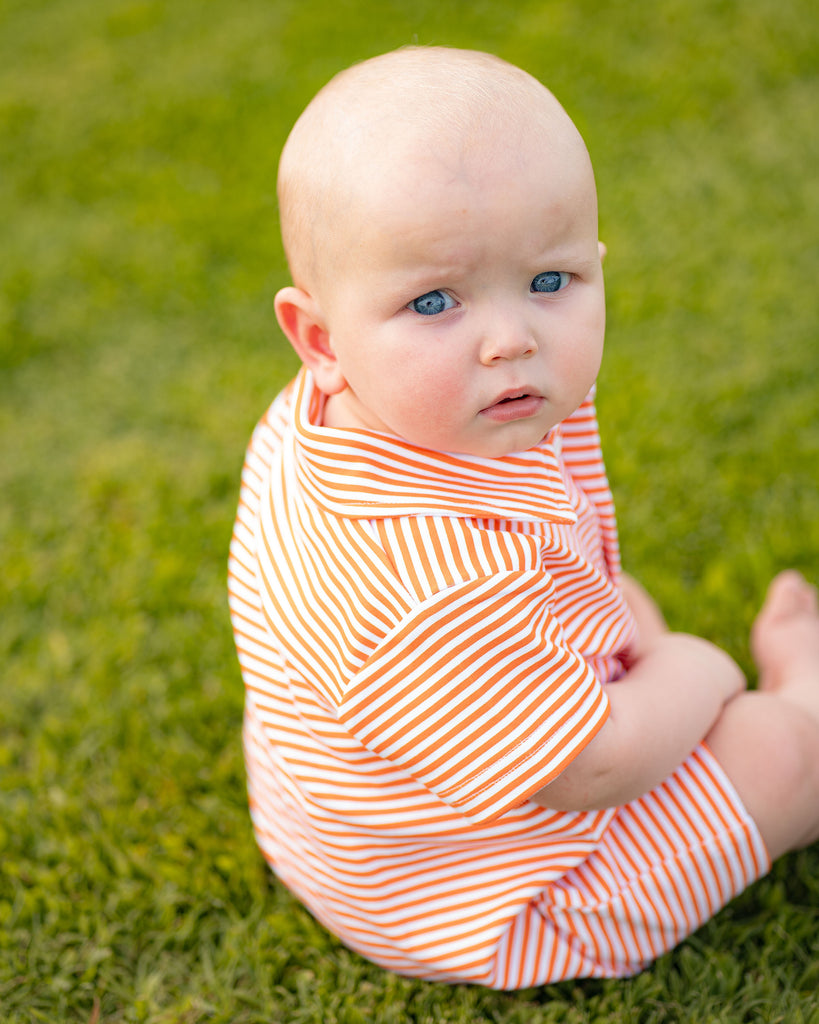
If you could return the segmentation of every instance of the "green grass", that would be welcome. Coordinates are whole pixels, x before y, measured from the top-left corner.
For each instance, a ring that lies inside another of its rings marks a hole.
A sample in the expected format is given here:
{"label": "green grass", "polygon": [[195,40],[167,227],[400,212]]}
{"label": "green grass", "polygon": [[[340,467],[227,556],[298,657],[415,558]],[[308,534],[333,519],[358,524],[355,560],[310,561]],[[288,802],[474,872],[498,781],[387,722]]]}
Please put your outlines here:
{"label": "green grass", "polygon": [[355,60],[415,40],[492,49],[551,83],[587,135],[599,178],[610,306],[609,346],[601,378],[600,410],[627,565],[658,594],[674,626],[711,635],[751,670],[746,631],[772,572],[791,563],[819,578],[819,348],[816,331],[819,22],[809,0],[660,0],[651,4],[604,4],[590,0],[413,0],[231,0],[5,0],[0,6],[0,530],[2,537],[0,659],[0,1018],[5,1022],[491,1022],[495,1024],[819,1022],[819,848],[790,857],[680,948],[629,982],[567,984],[512,995],[408,981],[384,973],[341,948],[271,879],[255,847],[246,810],[240,740],[242,689],[226,615],[225,563],[244,445],[255,420],[296,365],[275,326],[271,297],[286,278],[277,235],[274,182],[278,149],[294,116],[329,74]]}

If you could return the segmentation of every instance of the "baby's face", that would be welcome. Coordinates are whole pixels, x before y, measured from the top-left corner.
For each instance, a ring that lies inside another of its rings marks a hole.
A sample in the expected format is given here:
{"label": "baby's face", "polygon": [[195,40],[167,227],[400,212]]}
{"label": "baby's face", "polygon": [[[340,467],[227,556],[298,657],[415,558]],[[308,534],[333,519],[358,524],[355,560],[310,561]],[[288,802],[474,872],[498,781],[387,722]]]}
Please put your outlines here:
{"label": "baby's face", "polygon": [[580,404],[598,375],[604,336],[604,288],[598,248],[595,188],[585,152],[537,133],[532,137],[488,140],[471,151],[432,152],[402,161],[387,174],[379,163],[363,184],[360,199],[343,222],[344,255],[327,271],[319,300],[346,386],[328,399],[325,422],[328,426],[366,428],[397,435],[420,447],[492,458],[533,447]]}

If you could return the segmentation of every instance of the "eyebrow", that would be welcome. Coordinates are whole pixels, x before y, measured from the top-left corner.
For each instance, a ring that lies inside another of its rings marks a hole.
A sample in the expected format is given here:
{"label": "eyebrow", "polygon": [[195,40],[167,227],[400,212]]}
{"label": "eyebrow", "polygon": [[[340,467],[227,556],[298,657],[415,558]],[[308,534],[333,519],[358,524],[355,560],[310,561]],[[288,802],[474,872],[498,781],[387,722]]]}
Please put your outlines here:
{"label": "eyebrow", "polygon": [[581,268],[586,267],[592,267],[600,260],[596,246],[594,255],[581,255],[566,248],[557,247],[553,250],[546,250],[541,256],[537,257],[539,262],[543,264],[545,269],[564,269],[568,266]]}

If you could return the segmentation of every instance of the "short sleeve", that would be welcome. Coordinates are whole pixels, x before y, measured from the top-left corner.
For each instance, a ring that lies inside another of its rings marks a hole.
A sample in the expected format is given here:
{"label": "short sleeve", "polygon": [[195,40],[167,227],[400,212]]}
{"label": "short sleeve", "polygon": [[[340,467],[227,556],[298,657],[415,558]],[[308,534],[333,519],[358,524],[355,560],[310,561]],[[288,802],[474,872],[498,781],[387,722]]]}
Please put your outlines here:
{"label": "short sleeve", "polygon": [[398,766],[473,823],[494,820],[555,778],[596,734],[608,716],[608,697],[589,666],[563,642],[561,627],[550,610],[555,585],[544,571],[530,570],[503,573],[465,582],[441,591],[419,604],[390,632],[351,679],[338,711],[343,725],[370,751]]}

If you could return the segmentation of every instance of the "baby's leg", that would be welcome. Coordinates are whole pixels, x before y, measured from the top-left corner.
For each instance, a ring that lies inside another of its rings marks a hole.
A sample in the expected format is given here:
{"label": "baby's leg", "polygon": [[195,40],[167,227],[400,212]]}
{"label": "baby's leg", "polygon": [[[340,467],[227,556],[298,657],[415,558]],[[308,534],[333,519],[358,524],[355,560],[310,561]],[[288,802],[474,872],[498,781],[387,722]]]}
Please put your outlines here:
{"label": "baby's leg", "polygon": [[752,644],[760,672],[760,690],[742,694],[730,702],[706,739],[709,746],[732,781],[760,831],[772,858],[819,839],[819,610],[815,591],[798,573],[787,572],[774,579],[753,631]]}
{"label": "baby's leg", "polygon": [[643,586],[628,574],[622,573],[620,583],[622,593],[635,619],[638,629],[638,639],[632,650],[631,655],[635,658],[652,645],[653,641],[669,630],[664,617],[659,607]]}

